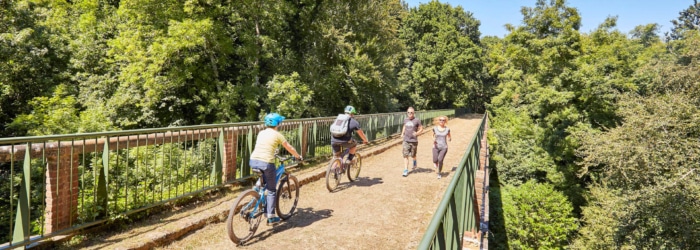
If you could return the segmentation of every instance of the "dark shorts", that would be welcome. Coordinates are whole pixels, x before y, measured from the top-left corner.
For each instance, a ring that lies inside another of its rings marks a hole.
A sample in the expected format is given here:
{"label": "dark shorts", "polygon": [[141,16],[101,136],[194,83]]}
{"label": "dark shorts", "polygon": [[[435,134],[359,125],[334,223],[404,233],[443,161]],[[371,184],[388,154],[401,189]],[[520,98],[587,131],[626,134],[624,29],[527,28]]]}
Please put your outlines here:
{"label": "dark shorts", "polygon": [[357,144],[356,141],[351,139],[350,141],[342,142],[334,142],[331,144],[333,152],[335,156],[339,156],[341,152],[340,153],[341,147],[342,147],[347,149],[356,147]]}
{"label": "dark shorts", "polygon": [[408,142],[404,141],[403,144],[403,150],[402,152],[404,157],[409,157],[409,156],[414,158],[416,157],[417,149],[418,142]]}

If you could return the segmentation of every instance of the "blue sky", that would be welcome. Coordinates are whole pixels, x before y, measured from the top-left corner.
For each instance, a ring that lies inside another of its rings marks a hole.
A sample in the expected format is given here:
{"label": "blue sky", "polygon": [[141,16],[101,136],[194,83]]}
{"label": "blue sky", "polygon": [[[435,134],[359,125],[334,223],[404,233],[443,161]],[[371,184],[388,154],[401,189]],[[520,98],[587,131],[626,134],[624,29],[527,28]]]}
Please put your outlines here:
{"label": "blue sky", "polygon": [[[686,9],[693,4],[693,0],[567,0],[568,6],[577,8],[582,19],[581,32],[588,32],[594,29],[609,16],[618,16],[617,29],[625,33],[633,30],[635,26],[652,23],[656,23],[661,26],[659,34],[661,36],[672,28],[670,21],[678,18],[679,12]],[[473,16],[481,22],[480,30],[483,36],[489,35],[504,37],[507,32],[503,25],[509,23],[517,26],[521,26],[522,16],[520,10],[522,6],[534,7],[537,0],[440,0],[440,2],[447,3],[453,6],[461,5],[466,11],[473,13]],[[416,7],[421,3],[427,3],[431,0],[405,0],[410,7]]]}

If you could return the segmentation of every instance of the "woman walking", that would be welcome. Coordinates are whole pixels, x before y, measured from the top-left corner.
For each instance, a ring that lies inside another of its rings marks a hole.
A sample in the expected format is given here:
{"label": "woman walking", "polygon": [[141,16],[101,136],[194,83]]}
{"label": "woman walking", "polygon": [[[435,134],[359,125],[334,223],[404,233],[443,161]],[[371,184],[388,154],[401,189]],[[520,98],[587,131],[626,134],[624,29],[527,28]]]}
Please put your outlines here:
{"label": "woman walking", "polygon": [[443,162],[448,149],[447,141],[451,141],[450,129],[446,126],[447,122],[447,116],[441,116],[434,119],[433,134],[434,139],[432,153],[433,151],[433,162],[437,172],[437,179],[441,179],[441,171],[443,166]]}

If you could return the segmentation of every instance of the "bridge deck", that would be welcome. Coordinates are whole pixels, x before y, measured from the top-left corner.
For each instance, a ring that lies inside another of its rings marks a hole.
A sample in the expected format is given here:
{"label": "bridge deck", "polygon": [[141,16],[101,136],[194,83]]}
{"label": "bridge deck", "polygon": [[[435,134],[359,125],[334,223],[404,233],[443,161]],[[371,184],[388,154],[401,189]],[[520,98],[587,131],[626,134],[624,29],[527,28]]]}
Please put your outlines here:
{"label": "bridge deck", "polygon": [[[450,120],[448,125],[452,130],[452,141],[445,160],[442,179],[438,180],[432,162],[432,134],[430,125],[426,126],[426,132],[419,136],[418,157],[418,169],[410,173],[408,177],[402,177],[403,163],[401,144],[392,143],[381,153],[364,158],[359,181],[349,183],[345,177],[336,192],[330,194],[325,187],[325,180],[313,181],[325,171],[326,163],[294,173],[303,184],[297,210],[292,218],[273,227],[262,224],[249,243],[238,248],[247,249],[278,249],[290,248],[317,249],[415,249],[419,243],[445,190],[453,175],[454,166],[458,164],[480,122],[482,115],[471,115]],[[216,194],[205,202],[175,209],[166,213],[155,215],[144,221],[129,225],[121,232],[89,236],[89,240],[77,246],[86,249],[140,249],[158,247],[165,249],[229,249],[235,246],[227,237],[225,221],[229,205],[239,192],[233,191]],[[366,153],[379,149],[370,147]]]}

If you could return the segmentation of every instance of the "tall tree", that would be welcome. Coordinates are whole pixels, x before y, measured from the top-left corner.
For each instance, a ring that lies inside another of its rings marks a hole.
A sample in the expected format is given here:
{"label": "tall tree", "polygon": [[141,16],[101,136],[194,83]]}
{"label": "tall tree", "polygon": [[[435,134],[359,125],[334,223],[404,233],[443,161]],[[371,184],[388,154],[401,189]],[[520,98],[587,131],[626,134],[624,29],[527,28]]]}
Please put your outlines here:
{"label": "tall tree", "polygon": [[[511,138],[507,140],[498,139],[494,147],[496,160],[500,157],[512,159],[510,163],[496,162],[504,182],[516,184],[534,178],[544,181],[552,181],[561,185],[572,185],[575,170],[564,167],[568,164],[573,164],[572,151],[576,143],[566,138],[571,127],[577,127],[582,119],[582,112],[574,105],[578,102],[576,91],[580,91],[575,74],[578,70],[576,59],[584,53],[580,34],[577,29],[580,25],[580,18],[576,9],[566,6],[564,1],[559,0],[548,3],[541,0],[533,7],[522,7],[523,27],[506,26],[512,32],[507,35],[500,49],[491,51],[490,72],[495,73],[500,82],[498,88],[499,94],[492,99],[490,109],[494,116],[493,121],[496,137]],[[522,144],[514,141],[521,141],[529,146],[529,150],[518,150],[512,146]],[[511,176],[509,169],[518,169],[527,165],[532,166],[521,173],[514,172]],[[515,155],[506,152],[522,152]],[[541,157],[545,151],[548,157]],[[530,132],[521,133],[517,130]]]}
{"label": "tall tree", "polygon": [[698,4],[697,0],[693,0],[693,5],[691,5],[686,9],[680,12],[679,13],[679,17],[675,20],[670,20],[673,26],[670,33],[666,33],[667,40],[678,40],[684,38],[683,34],[685,31],[692,30],[700,31],[700,4]]}
{"label": "tall tree", "polygon": [[483,105],[488,97],[482,81],[485,77],[485,73],[482,58],[482,50],[479,39],[480,33],[478,29],[480,24],[472,15],[460,6],[455,7],[435,1],[431,1],[410,10],[400,30],[400,37],[407,46],[399,72],[401,87],[401,93],[407,100],[402,106],[414,105],[420,109],[427,109],[457,107],[468,107],[475,111],[483,109]]}
{"label": "tall tree", "polygon": [[0,136],[12,136],[23,135],[25,132],[12,129],[7,129],[7,125],[18,115],[31,112],[31,108],[26,104],[36,97],[51,95],[54,87],[66,79],[64,72],[68,59],[61,48],[61,44],[52,39],[51,30],[44,25],[47,4],[40,1],[1,1],[0,6],[0,61],[4,62],[0,64],[0,128]]}
{"label": "tall tree", "polygon": [[383,112],[395,109],[391,91],[397,86],[394,69],[404,45],[396,36],[404,12],[399,0],[382,0],[380,1],[300,1],[304,4],[298,4],[298,15],[289,20],[302,26],[289,28],[306,30],[300,33],[308,36],[299,41],[292,41],[293,55],[299,58],[293,71],[298,72],[302,82],[309,85],[314,92],[311,114],[324,116],[338,113],[348,104],[355,105],[361,113]]}

